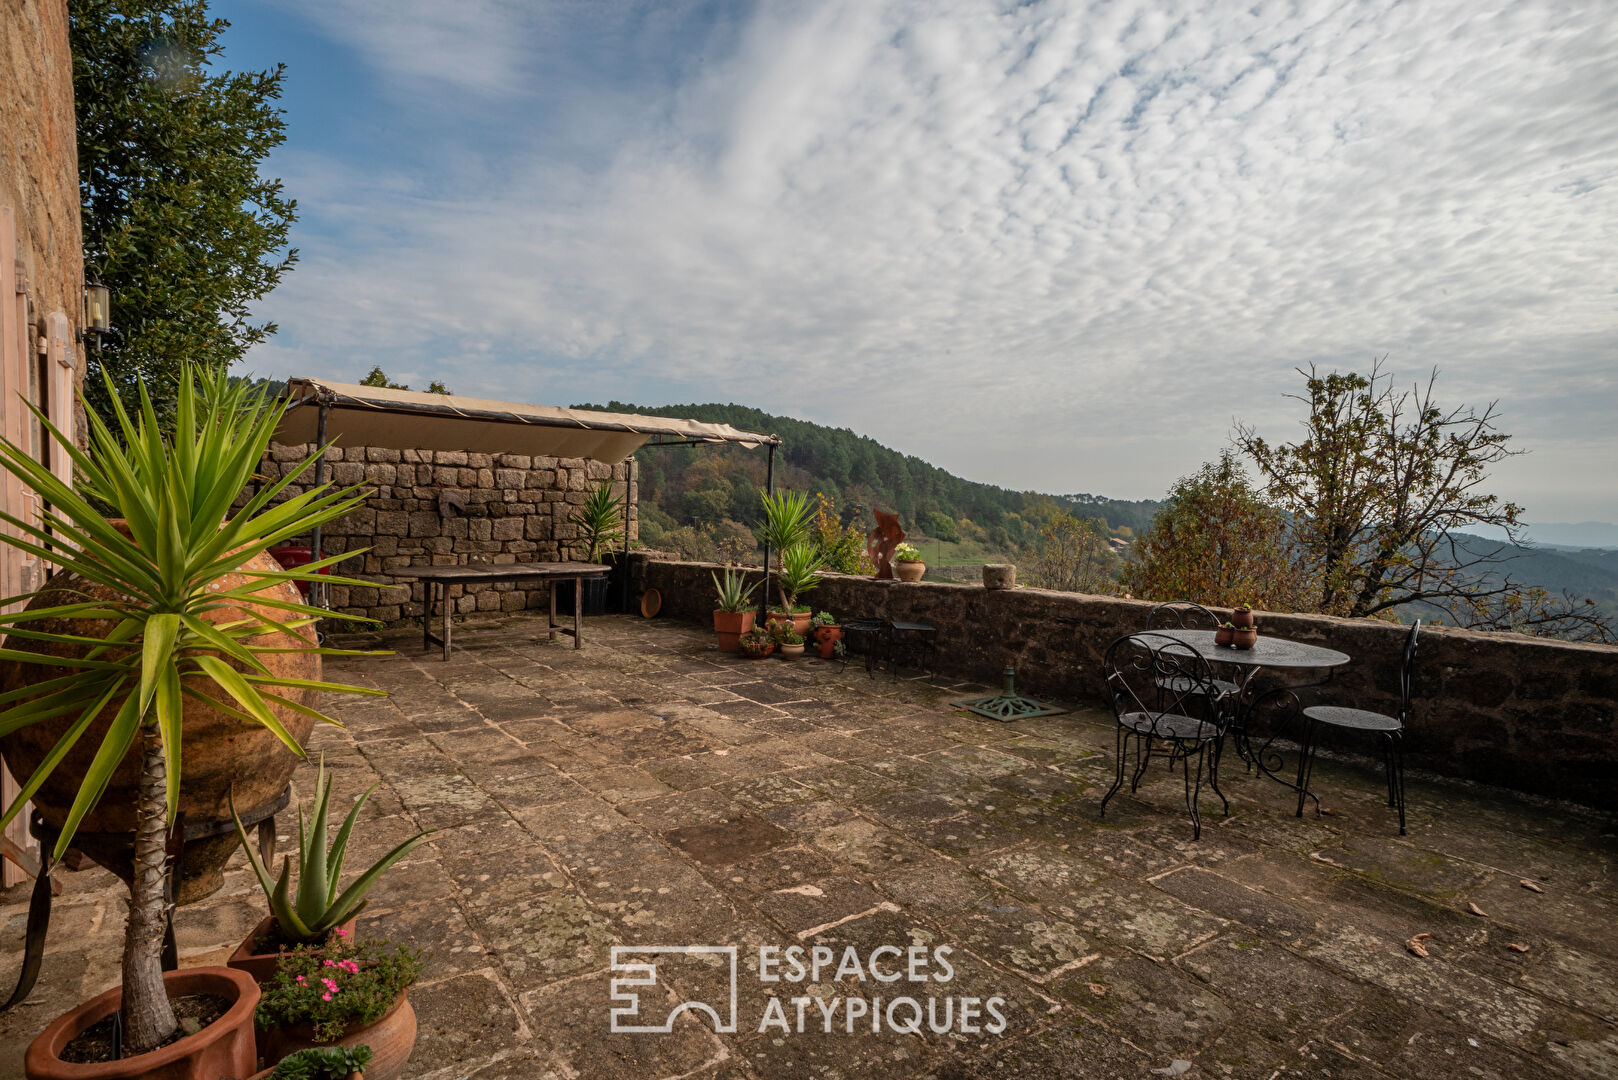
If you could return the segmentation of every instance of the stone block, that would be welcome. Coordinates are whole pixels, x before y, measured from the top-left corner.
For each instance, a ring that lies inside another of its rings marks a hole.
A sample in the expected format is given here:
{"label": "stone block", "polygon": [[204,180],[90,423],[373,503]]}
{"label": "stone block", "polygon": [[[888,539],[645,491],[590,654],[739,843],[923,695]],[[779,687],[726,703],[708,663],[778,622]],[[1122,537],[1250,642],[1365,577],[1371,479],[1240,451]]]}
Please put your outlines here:
{"label": "stone block", "polygon": [[531,489],[548,489],[558,486],[559,470],[549,469],[537,469],[528,473],[525,480],[524,487]]}
{"label": "stone block", "polygon": [[543,540],[550,539],[552,535],[552,525],[548,518],[529,516],[526,520],[524,535],[527,540]]}
{"label": "stone block", "polygon": [[436,451],[433,458],[435,464],[442,466],[454,466],[461,467],[467,464],[468,456],[466,451]]}
{"label": "stone block", "polygon": [[371,484],[392,486],[396,483],[396,466],[389,464],[368,464],[363,468],[364,481]]}
{"label": "stone block", "polygon": [[369,617],[383,623],[391,623],[399,620],[401,616],[399,604],[382,605],[371,608],[368,612]]}
{"label": "stone block", "polygon": [[494,464],[494,456],[487,453],[473,452],[468,452],[466,465],[475,469],[488,468],[492,468]]}
{"label": "stone block", "polygon": [[374,530],[376,534],[397,537],[409,535],[411,522],[409,515],[401,511],[377,512],[374,523]]}
{"label": "stone block", "polygon": [[496,456],[495,463],[497,467],[508,468],[521,471],[525,471],[533,467],[533,460],[529,455],[501,454]]}
{"label": "stone block", "polygon": [[588,479],[597,482],[611,479],[613,475],[613,466],[592,459],[585,462],[585,472]]}
{"label": "stone block", "polygon": [[344,462],[335,462],[331,468],[331,476],[332,482],[340,486],[346,486],[360,483],[365,480],[364,465],[358,462]]}
{"label": "stone block", "polygon": [[525,486],[527,474],[524,470],[513,468],[500,468],[495,470],[495,484],[501,488],[508,488],[519,489]]}
{"label": "stone block", "polygon": [[381,447],[366,447],[365,452],[365,458],[368,462],[379,463],[398,463],[402,456],[401,451],[397,449]]}
{"label": "stone block", "polygon": [[491,527],[490,538],[498,541],[517,540],[522,538],[524,534],[524,519],[519,517],[505,517],[486,521]]}
{"label": "stone block", "polygon": [[467,519],[467,537],[473,540],[486,541],[492,538],[492,521],[487,518]]}
{"label": "stone block", "polygon": [[502,594],[490,589],[486,589],[476,594],[477,610],[487,612],[499,611],[501,607]]}
{"label": "stone block", "polygon": [[454,487],[461,486],[460,481],[462,470],[457,467],[440,464],[433,469],[433,483],[442,487]]}
{"label": "stone block", "polygon": [[442,523],[437,513],[432,511],[417,511],[409,515],[409,536],[421,538],[437,537],[441,533]]}

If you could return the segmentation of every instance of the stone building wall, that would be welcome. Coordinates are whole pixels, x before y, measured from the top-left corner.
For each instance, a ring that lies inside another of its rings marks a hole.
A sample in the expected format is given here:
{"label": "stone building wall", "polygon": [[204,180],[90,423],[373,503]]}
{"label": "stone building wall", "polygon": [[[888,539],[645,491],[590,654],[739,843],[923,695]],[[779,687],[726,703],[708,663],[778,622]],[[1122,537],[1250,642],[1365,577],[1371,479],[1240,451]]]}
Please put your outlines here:
{"label": "stone building wall", "polygon": [[[66,0],[0,0],[0,155],[0,206],[10,207],[15,215],[20,259],[26,282],[30,324],[37,342],[43,320],[54,311],[66,315],[75,330],[81,325],[83,273],[75,118]],[[80,354],[77,373],[82,381],[83,361]]]}
{"label": "stone building wall", "polygon": [[[1437,626],[1423,627],[1415,663],[1413,714],[1405,742],[1410,766],[1608,809],[1618,809],[1618,647],[1577,644],[1546,639]],[[939,628],[940,670],[998,687],[1005,666],[1015,666],[1019,690],[1030,695],[1094,702],[1100,701],[1102,657],[1116,636],[1142,628],[1153,603],[1033,589],[987,590],[978,584],[877,582],[872,578],[830,574],[804,600],[839,617],[881,616],[932,623]],[[1399,665],[1407,628],[1375,620],[1259,613],[1260,632],[1343,651],[1354,658],[1310,699],[1396,713]],[[712,564],[661,561],[631,556],[631,589],[658,588],[664,615],[707,623],[713,609]],[[1335,745],[1347,751],[1372,752],[1374,745],[1349,739]]]}
{"label": "stone building wall", "polygon": [[[329,479],[339,485],[364,483],[375,490],[363,506],[324,528],[323,549],[328,554],[368,549],[331,572],[377,581],[376,587],[332,586],[329,599],[335,609],[391,623],[421,615],[422,584],[391,584],[387,571],[407,566],[554,561],[585,557],[577,547],[577,527],[570,520],[593,488],[606,481],[620,500],[628,488],[630,537],[634,537],[638,522],[629,462],[611,465],[584,459],[338,446],[328,451]],[[512,611],[549,606],[547,587],[524,589],[507,582],[453,588],[450,594],[458,612]],[[274,444],[260,467],[266,478],[278,478],[304,460],[314,448]],[[294,488],[314,478],[312,467]]]}

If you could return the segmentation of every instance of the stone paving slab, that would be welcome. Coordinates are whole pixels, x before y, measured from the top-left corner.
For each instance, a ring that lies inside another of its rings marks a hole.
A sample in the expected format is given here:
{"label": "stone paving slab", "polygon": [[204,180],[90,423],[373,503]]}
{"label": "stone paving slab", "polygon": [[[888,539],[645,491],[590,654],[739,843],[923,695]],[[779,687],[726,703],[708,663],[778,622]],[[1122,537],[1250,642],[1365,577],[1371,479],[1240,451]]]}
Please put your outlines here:
{"label": "stone paving slab", "polygon": [[[546,644],[534,619],[469,624],[447,664],[401,634],[398,655],[334,662],[332,676],[389,691],[391,697],[330,703],[346,726],[315,733],[343,800],[374,784],[350,858],[358,869],[419,829],[437,831],[375,891],[360,932],[409,940],[428,951],[427,977],[412,993],[422,1028],[408,1076],[430,1080],[674,1080],[1149,1078],[1185,1059],[1188,1077],[1361,1080],[1618,1077],[1618,843],[1608,819],[1463,782],[1410,778],[1410,835],[1399,837],[1378,776],[1354,764],[1321,762],[1315,783],[1329,814],[1296,818],[1292,792],[1231,762],[1220,779],[1231,813],[1205,792],[1203,837],[1193,843],[1180,776],[1157,764],[1097,814],[1114,769],[1112,718],[1091,709],[1002,725],[949,708],[947,701],[982,688],[879,677],[814,659],[749,661],[717,652],[710,632],[616,616],[591,620],[585,649]],[[43,979],[30,1002],[0,1017],[0,1076],[18,1074],[23,1046],[51,1016],[116,982],[124,898],[109,874],[95,868],[65,875]],[[734,946],[738,965],[736,1030],[723,1030],[683,1001],[729,1005],[726,954],[660,955],[658,986],[638,989],[639,1014],[669,1022],[668,1033],[612,1032],[614,951],[676,945]],[[217,963],[259,917],[264,903],[238,855],[220,892],[178,914],[182,963]],[[26,910],[26,888],[0,895],[0,926],[13,970]],[[758,957],[797,950],[805,978],[761,980]],[[902,998],[915,998],[923,1023],[906,1031]],[[298,773],[299,805],[309,802],[313,768]],[[925,1011],[948,1002],[949,1020],[936,1031]],[[1427,959],[1404,947],[1426,932]],[[932,979],[941,949],[951,978]]]}

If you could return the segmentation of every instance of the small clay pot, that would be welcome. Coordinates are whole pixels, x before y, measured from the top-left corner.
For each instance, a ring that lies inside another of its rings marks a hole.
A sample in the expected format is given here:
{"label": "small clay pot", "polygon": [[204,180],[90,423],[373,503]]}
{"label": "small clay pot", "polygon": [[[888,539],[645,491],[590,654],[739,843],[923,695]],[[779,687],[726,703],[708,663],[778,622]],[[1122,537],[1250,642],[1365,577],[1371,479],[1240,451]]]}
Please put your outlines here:
{"label": "small clay pot", "polygon": [[926,564],[920,561],[908,562],[901,561],[893,563],[895,576],[901,581],[913,583],[921,581],[926,570]]}
{"label": "small clay pot", "polygon": [[372,1056],[364,1071],[367,1080],[395,1080],[403,1071],[413,1049],[417,1034],[417,1017],[406,992],[389,1012],[371,1026],[351,1026],[337,1042],[321,1043],[314,1040],[312,1023],[258,1030],[259,1055],[268,1063],[278,1062],[295,1051],[318,1046],[340,1046],[351,1047],[363,1044],[370,1046]]}
{"label": "small clay pot", "polygon": [[1214,642],[1216,646],[1231,646],[1235,631],[1232,627],[1226,626],[1220,626],[1215,631]]}
{"label": "small clay pot", "polygon": [[[227,960],[228,967],[248,973],[261,985],[272,981],[279,970],[282,952],[254,953],[252,950],[256,940],[268,933],[275,924],[274,916],[267,916],[249,933]],[[357,916],[346,921],[328,935],[326,940],[328,944],[340,936],[335,930],[345,931],[349,941],[353,939]]]}
{"label": "small clay pot", "polygon": [[1257,627],[1247,626],[1249,627],[1238,627],[1234,630],[1232,643],[1235,648],[1243,650],[1250,650],[1255,647],[1258,637]]}
{"label": "small clay pot", "polygon": [[835,657],[835,643],[843,638],[843,631],[840,625],[823,625],[814,629],[820,658],[829,660]]}
{"label": "small clay pot", "polygon": [[59,1055],[71,1040],[121,1007],[121,986],[109,990],[52,1021],[28,1047],[23,1061],[26,1080],[219,1080],[223,1077],[249,1077],[257,1067],[253,1023],[254,1012],[260,999],[260,988],[247,973],[224,967],[199,967],[163,973],[164,986],[171,998],[202,994],[219,996],[233,1002],[225,1014],[194,1035],[187,1036],[157,1050],[109,1062],[89,1064],[64,1062]]}
{"label": "small clay pot", "polygon": [[1230,622],[1238,629],[1256,626],[1255,615],[1251,608],[1237,608],[1232,611]]}

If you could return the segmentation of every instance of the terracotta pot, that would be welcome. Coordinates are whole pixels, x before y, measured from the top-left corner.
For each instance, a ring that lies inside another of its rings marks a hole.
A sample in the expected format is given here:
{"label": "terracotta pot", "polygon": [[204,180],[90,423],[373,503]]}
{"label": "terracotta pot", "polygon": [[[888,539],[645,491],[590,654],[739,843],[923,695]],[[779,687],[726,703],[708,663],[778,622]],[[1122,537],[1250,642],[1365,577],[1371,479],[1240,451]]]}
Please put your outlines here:
{"label": "terracotta pot", "polygon": [[822,659],[832,659],[835,655],[835,643],[843,638],[843,631],[840,625],[824,625],[815,629],[815,638],[818,646],[819,654]]}
{"label": "terracotta pot", "polygon": [[[228,967],[248,973],[261,985],[271,981],[279,970],[282,952],[256,953],[251,951],[257,938],[269,932],[275,924],[274,916],[267,916],[256,926],[238,946],[227,960]],[[337,929],[344,930],[352,941],[357,915],[340,925]],[[331,942],[337,935],[335,930],[327,935],[327,943]]]}
{"label": "terracotta pot", "polygon": [[[274,1072],[275,1067],[273,1065],[253,1075],[249,1080],[268,1080]],[[353,1072],[345,1080],[364,1080],[364,1074],[361,1072]]]}
{"label": "terracotta pot", "polygon": [[807,638],[813,613],[806,612],[789,615],[778,610],[772,610],[767,616],[767,625],[773,630],[776,624],[790,622],[792,631]]}
{"label": "terracotta pot", "polygon": [[306,1023],[258,1031],[258,1051],[263,1060],[272,1064],[296,1051],[312,1047],[337,1045],[351,1047],[364,1043],[370,1047],[373,1056],[363,1072],[367,1080],[396,1080],[404,1070],[417,1037],[417,1017],[406,992],[389,1012],[370,1026],[350,1027],[338,1041],[326,1043],[314,1042],[313,1025]]}
{"label": "terracotta pot", "polygon": [[1216,646],[1231,646],[1234,633],[1234,628],[1222,625],[1215,630],[1215,635],[1214,642]]}
{"label": "terracotta pot", "polygon": [[756,612],[752,610],[741,612],[726,612],[716,609],[713,614],[716,633],[721,651],[735,653],[739,651],[739,637],[754,626]]}
{"label": "terracotta pot", "polygon": [[917,561],[913,562],[900,562],[893,563],[895,576],[902,582],[921,582],[926,569],[926,563]]}
{"label": "terracotta pot", "polygon": [[[299,760],[267,729],[230,718],[187,697],[184,703],[182,754],[184,772],[179,804],[189,826],[222,825],[220,835],[190,841],[185,846],[176,900],[183,905],[213,893],[222,883],[222,867],[238,844],[226,798],[234,787],[236,807],[244,813],[272,803],[284,790]],[[129,880],[140,758],[138,744],[123,759],[97,807],[82,820],[73,846],[125,880]],[[62,827],[83,776],[123,698],[112,699],[35,795],[33,802],[52,828]],[[0,739],[0,750],[16,777],[26,778],[47,755],[75,718],[64,717],[29,726]],[[52,587],[27,604],[29,610],[66,603],[70,592],[107,600],[113,591],[65,572],[52,579]],[[321,657],[305,653],[270,653],[260,658],[273,674],[308,680],[321,679]],[[0,664],[0,689],[8,693],[63,674],[64,669],[9,661]],[[36,624],[39,630],[99,636],[112,630],[112,622],[48,619]],[[271,705],[278,719],[300,744],[310,734],[314,720],[285,706]],[[86,650],[13,638],[10,648],[58,655],[82,655]],[[292,583],[281,581],[261,590],[268,599],[297,603],[302,598]],[[277,692],[309,708],[318,705],[319,691],[291,689]],[[213,624],[242,618],[240,608],[230,607],[205,612],[202,617]],[[255,640],[265,647],[291,647],[301,644],[289,635],[275,633]],[[264,553],[245,563],[247,570],[278,571],[281,565]],[[254,603],[246,608],[264,619],[284,621],[287,613]],[[221,579],[221,588],[237,588],[247,579],[234,573]]]}
{"label": "terracotta pot", "polygon": [[1254,627],[1239,627],[1234,630],[1232,643],[1236,649],[1249,650],[1255,647],[1258,637],[1258,630]]}
{"label": "terracotta pot", "polygon": [[1253,627],[1255,623],[1255,614],[1250,608],[1246,609],[1239,608],[1233,609],[1230,621],[1238,629]]}
{"label": "terracotta pot", "polygon": [[800,657],[804,654],[805,648],[804,642],[796,644],[782,643],[779,647],[779,651],[783,659],[790,659]]}
{"label": "terracotta pot", "polygon": [[740,651],[743,656],[752,659],[761,659],[767,657],[774,651],[775,644],[772,640],[759,645],[750,645],[744,642],[740,646]]}
{"label": "terracotta pot", "polygon": [[61,1050],[75,1037],[121,1007],[122,986],[113,988],[52,1021],[28,1047],[23,1063],[27,1080],[211,1080],[249,1076],[257,1066],[252,1016],[261,996],[258,985],[245,973],[222,967],[199,967],[164,973],[164,986],[171,997],[206,993],[228,999],[233,1003],[224,1015],[193,1036],[187,1036],[157,1050],[111,1062],[88,1064],[65,1063],[60,1057]]}

